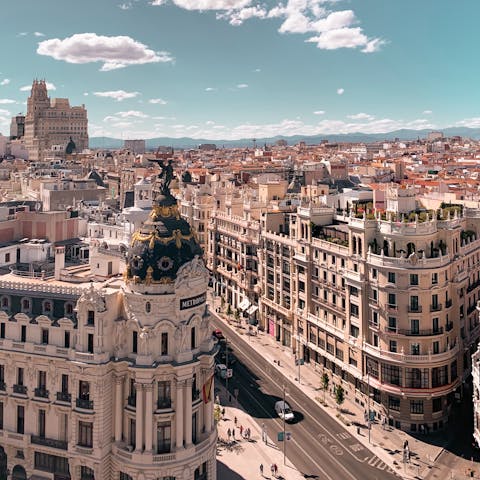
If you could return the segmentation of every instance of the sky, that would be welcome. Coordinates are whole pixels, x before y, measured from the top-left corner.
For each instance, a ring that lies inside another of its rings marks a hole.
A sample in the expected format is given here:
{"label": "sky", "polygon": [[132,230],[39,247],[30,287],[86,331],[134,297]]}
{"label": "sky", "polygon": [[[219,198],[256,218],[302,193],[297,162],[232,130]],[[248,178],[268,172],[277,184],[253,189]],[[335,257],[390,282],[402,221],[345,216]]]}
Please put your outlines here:
{"label": "sky", "polygon": [[476,60],[480,34],[478,23],[480,3],[476,0],[216,0],[2,0],[2,28],[0,32],[0,132],[8,135],[11,116],[24,111],[33,78],[44,78],[48,82],[50,97],[69,98],[72,105],[85,104],[88,111],[90,136],[109,136],[117,138],[189,137],[213,140],[359,132],[380,133],[402,128],[435,129],[456,126],[480,127],[480,63]]}

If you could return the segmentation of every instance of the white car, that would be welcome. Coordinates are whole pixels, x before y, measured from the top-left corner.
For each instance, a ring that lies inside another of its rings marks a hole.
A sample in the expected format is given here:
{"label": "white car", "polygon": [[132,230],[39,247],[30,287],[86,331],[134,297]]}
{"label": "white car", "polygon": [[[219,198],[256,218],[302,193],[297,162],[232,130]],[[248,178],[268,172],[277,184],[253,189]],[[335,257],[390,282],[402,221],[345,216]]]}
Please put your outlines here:
{"label": "white car", "polygon": [[227,366],[224,364],[216,364],[215,367],[215,372],[220,378],[225,379],[227,376]]}
{"label": "white car", "polygon": [[275,402],[275,410],[277,414],[280,418],[285,420],[286,422],[295,420],[294,419],[294,414],[291,408],[288,403],[282,400]]}

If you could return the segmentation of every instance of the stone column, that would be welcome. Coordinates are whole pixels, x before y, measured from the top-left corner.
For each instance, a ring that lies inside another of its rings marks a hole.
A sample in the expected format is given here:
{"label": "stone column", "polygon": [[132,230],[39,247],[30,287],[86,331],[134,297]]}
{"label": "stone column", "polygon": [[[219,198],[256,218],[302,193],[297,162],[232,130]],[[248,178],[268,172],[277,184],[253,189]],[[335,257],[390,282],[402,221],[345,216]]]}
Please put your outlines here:
{"label": "stone column", "polygon": [[115,442],[120,442],[122,439],[123,413],[123,377],[116,377],[115,380],[115,433]]}
{"label": "stone column", "polygon": [[152,450],[153,442],[152,432],[153,430],[153,385],[151,384],[144,385],[146,398],[145,396],[145,450],[149,452]]}
{"label": "stone column", "polygon": [[185,446],[188,447],[192,442],[192,379],[186,382],[185,389],[184,388],[185,394],[185,404],[184,409],[185,413],[184,420],[184,426]]}
{"label": "stone column", "polygon": [[143,449],[143,389],[143,384],[139,383],[135,383],[136,391],[136,438],[135,436],[136,444],[136,451],[142,451]]}
{"label": "stone column", "polygon": [[177,450],[183,448],[183,439],[184,437],[183,432],[183,382],[176,380],[176,392],[175,411],[176,433],[176,446]]}
{"label": "stone column", "polygon": [[205,430],[209,434],[212,430],[213,426],[213,416],[214,394],[214,380],[212,379],[211,391],[210,400],[208,403],[203,403],[204,415],[203,414]]}

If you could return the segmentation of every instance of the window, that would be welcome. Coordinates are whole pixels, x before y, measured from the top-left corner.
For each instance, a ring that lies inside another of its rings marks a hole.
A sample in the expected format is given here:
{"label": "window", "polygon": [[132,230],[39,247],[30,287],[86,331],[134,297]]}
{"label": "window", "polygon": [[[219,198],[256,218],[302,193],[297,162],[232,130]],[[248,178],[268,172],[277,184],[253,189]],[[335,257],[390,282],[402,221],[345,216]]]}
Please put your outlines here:
{"label": "window", "polygon": [[6,253],[5,256],[5,263],[8,263],[6,264],[10,263],[10,253]]}
{"label": "window", "polygon": [[87,315],[87,325],[93,326],[95,322],[95,312],[92,310],[88,310]]}
{"label": "window", "polygon": [[411,319],[411,334],[414,335],[418,335],[419,333],[419,320],[417,319]]}
{"label": "window", "polygon": [[391,332],[396,332],[397,330],[397,318],[395,317],[388,317],[388,330]]}
{"label": "window", "polygon": [[93,422],[87,422],[79,421],[78,428],[78,445],[91,448],[93,447]]}
{"label": "window", "polygon": [[388,405],[390,410],[396,411],[400,411],[400,398],[398,397],[389,396],[388,399]]}
{"label": "window", "polygon": [[410,285],[415,286],[419,285],[418,284],[418,274],[410,274]]}
{"label": "window", "polygon": [[157,389],[158,393],[157,406],[160,409],[167,408],[171,408],[171,385],[170,381],[159,381]]}
{"label": "window", "polygon": [[406,368],[405,375],[406,388],[419,388],[417,389],[429,388],[429,370],[426,368],[422,369],[418,368]]}
{"label": "window", "polygon": [[136,424],[135,419],[130,419],[129,424],[129,445],[131,445],[135,450],[136,442]]}
{"label": "window", "polygon": [[400,367],[398,366],[386,364],[382,364],[381,368],[382,374],[382,382],[392,385],[402,386],[402,372]]}
{"label": "window", "polygon": [[169,453],[171,448],[171,426],[170,422],[158,422],[157,425],[157,453]]}
{"label": "window", "polygon": [[30,300],[28,299],[22,299],[22,311],[25,312],[29,312],[30,310]]}
{"label": "window", "polygon": [[390,340],[389,345],[389,351],[392,352],[396,353],[397,351],[397,341],[393,340]]}
{"label": "window", "polygon": [[74,311],[74,307],[72,303],[66,303],[64,308],[65,310],[65,314],[66,316],[70,316],[73,315]]}
{"label": "window", "polygon": [[192,443],[196,444],[197,443],[198,423],[198,412],[194,412],[192,415]]}
{"label": "window", "polygon": [[355,338],[358,338],[359,334],[359,328],[353,325],[350,325],[350,335]]}
{"label": "window", "polygon": [[42,344],[46,344],[45,345],[49,343],[49,330],[47,329],[42,329],[41,334],[42,340]]}
{"label": "window", "polygon": [[374,347],[378,347],[379,345],[379,336],[377,334],[373,334],[373,345]]}
{"label": "window", "polygon": [[64,348],[70,348],[70,333],[69,331],[65,331],[64,334]]}
{"label": "window", "polygon": [[168,333],[166,332],[162,332],[161,337],[161,355],[168,355]]}
{"label": "window", "polygon": [[197,468],[196,469],[194,473],[194,480],[207,480],[207,462],[203,462],[202,465]]}
{"label": "window", "polygon": [[61,389],[62,393],[68,393],[69,389],[69,378],[67,374],[62,374],[61,381]]}
{"label": "window", "polygon": [[88,334],[87,339],[88,344],[87,345],[87,349],[88,353],[94,353],[94,335],[92,334]]}
{"label": "window", "polygon": [[21,328],[21,337],[20,341],[22,342],[26,342],[26,335],[27,329],[26,325],[22,325]]}
{"label": "window", "polygon": [[138,332],[134,331],[133,333],[132,331],[132,352],[135,354],[139,353],[138,352]]}
{"label": "window", "polygon": [[41,389],[46,389],[47,378],[46,371],[39,371],[38,374],[38,388]]}
{"label": "window", "polygon": [[420,345],[417,343],[412,343],[411,346],[411,355],[420,355]]}
{"label": "window", "polygon": [[5,339],[5,323],[1,322],[3,323],[0,323],[0,338]]}
{"label": "window", "polygon": [[46,412],[43,408],[38,411],[38,436],[45,439]]}
{"label": "window", "polygon": [[438,273],[432,273],[432,285],[434,285],[438,284]]}
{"label": "window", "polygon": [[145,307],[145,309],[146,313],[150,313],[151,311],[151,304],[150,302],[146,302]]}
{"label": "window", "polygon": [[373,279],[377,279],[378,275],[378,273],[377,269],[373,268],[372,271],[372,277]]}
{"label": "window", "polygon": [[81,466],[80,473],[81,473],[80,480],[95,480],[94,473],[94,471],[90,468],[86,466]]}
{"label": "window", "polygon": [[80,382],[79,380],[79,395],[80,399],[85,400],[89,400],[89,382],[81,380]]}
{"label": "window", "polygon": [[410,311],[414,312],[418,312],[419,311],[419,307],[418,296],[411,296],[410,299]]}
{"label": "window", "polygon": [[350,314],[352,317],[359,318],[359,309],[358,305],[357,305],[350,303]]}
{"label": "window", "polygon": [[395,284],[396,282],[396,274],[393,272],[388,272],[388,283],[392,283]]}
{"label": "window", "polygon": [[388,305],[391,307],[396,308],[397,305],[396,300],[396,294],[390,293],[388,295]]}
{"label": "window", "polygon": [[432,308],[437,309],[439,307],[438,300],[438,296],[439,295],[436,294],[432,295]]}
{"label": "window", "polygon": [[374,311],[373,313],[372,311],[372,323],[376,326],[378,326],[378,312]]}
{"label": "window", "polygon": [[23,385],[24,379],[24,369],[20,367],[19,367],[17,371],[17,385]]}
{"label": "window", "polygon": [[192,350],[196,348],[196,329],[197,328],[193,327],[191,329],[191,348]]}
{"label": "window", "polygon": [[192,399],[193,401],[198,400],[200,392],[199,391],[197,387],[197,376],[195,372],[192,377]]}
{"label": "window", "polygon": [[448,384],[448,366],[444,365],[446,366],[432,368],[432,388],[440,387]]}
{"label": "window", "polygon": [[438,398],[434,398],[432,402],[432,412],[437,412],[442,411],[442,398],[440,397]]}
{"label": "window", "polygon": [[4,411],[4,407],[3,402],[0,402],[0,430],[3,430],[3,423]]}
{"label": "window", "polygon": [[68,458],[64,457],[61,457],[40,452],[35,452],[34,463],[34,468],[38,470],[44,471],[56,474],[69,474],[69,467]]}
{"label": "window", "polygon": [[8,311],[10,306],[10,304],[9,297],[5,296],[4,295],[1,299],[1,309],[4,310]]}
{"label": "window", "polygon": [[52,305],[51,301],[47,300],[43,302],[43,313],[48,315],[49,314],[52,312]]}
{"label": "window", "polygon": [[411,400],[410,403],[410,413],[415,414],[423,414],[424,412],[424,407],[423,400]]}
{"label": "window", "polygon": [[434,341],[433,344],[433,354],[438,354],[440,349],[439,346],[439,341]]}
{"label": "window", "polygon": [[377,289],[373,289],[372,292],[372,298],[376,304],[377,300],[378,302],[378,291]]}
{"label": "window", "polygon": [[22,434],[24,434],[24,425],[25,417],[24,406],[18,404],[17,409],[17,433]]}
{"label": "window", "polygon": [[[436,317],[432,319],[432,329],[434,333],[438,333],[439,331],[439,319],[440,318]],[[448,324],[448,321],[447,322]]]}
{"label": "window", "polygon": [[127,473],[121,472],[120,473],[120,479],[118,480],[133,480],[133,478],[129,475]]}

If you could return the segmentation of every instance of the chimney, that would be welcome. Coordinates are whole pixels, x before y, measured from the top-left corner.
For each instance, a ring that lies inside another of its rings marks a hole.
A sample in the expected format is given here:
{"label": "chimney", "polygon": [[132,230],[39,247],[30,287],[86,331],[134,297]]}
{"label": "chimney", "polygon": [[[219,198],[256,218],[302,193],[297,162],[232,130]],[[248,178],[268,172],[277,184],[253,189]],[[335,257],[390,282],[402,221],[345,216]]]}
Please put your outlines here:
{"label": "chimney", "polygon": [[60,280],[60,278],[61,270],[64,269],[65,265],[65,247],[63,246],[59,246],[55,247],[55,263],[54,276],[55,280]]}

